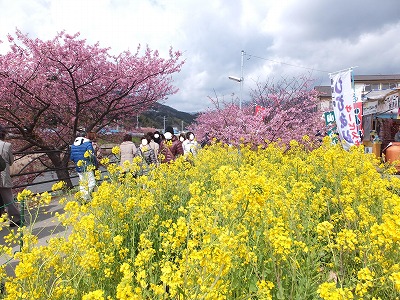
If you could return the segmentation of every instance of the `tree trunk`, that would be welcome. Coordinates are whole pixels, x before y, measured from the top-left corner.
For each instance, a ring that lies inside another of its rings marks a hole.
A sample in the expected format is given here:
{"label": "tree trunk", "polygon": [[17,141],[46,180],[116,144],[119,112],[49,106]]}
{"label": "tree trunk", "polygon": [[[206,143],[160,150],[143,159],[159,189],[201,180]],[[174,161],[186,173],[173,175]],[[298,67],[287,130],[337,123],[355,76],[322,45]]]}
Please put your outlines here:
{"label": "tree trunk", "polygon": [[68,188],[72,188],[73,187],[68,168],[68,155],[65,155],[62,157],[63,152],[61,151],[55,152],[57,151],[52,151],[54,152],[48,152],[47,154],[49,158],[53,164],[54,165],[56,174],[59,181],[63,181],[66,182]]}

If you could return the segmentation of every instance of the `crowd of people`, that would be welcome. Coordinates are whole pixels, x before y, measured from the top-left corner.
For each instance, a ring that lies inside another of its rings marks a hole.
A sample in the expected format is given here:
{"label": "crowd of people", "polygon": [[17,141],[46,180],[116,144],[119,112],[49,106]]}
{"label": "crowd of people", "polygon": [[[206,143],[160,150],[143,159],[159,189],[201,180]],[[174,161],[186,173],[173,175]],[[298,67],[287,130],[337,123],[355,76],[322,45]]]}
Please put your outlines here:
{"label": "crowd of people", "polygon": [[174,133],[173,127],[168,126],[165,130],[164,134],[160,133],[159,131],[149,132],[141,136],[140,143],[137,147],[132,141],[133,136],[129,134],[125,135],[121,144],[120,145],[120,164],[123,165],[125,161],[132,161],[135,156],[140,156],[144,162],[149,165],[154,164],[167,163],[172,161],[182,155],[189,155],[189,153],[196,155],[198,150],[201,148],[199,143],[196,141],[194,132],[181,133],[178,138]]}
{"label": "crowd of people", "polygon": [[[124,162],[128,161],[132,162],[136,156],[141,157],[141,174],[146,174],[151,166],[156,166],[162,163],[167,163],[173,161],[180,156],[196,155],[198,151],[202,146],[197,142],[193,132],[181,133],[178,138],[174,133],[173,128],[169,126],[165,130],[164,134],[158,131],[145,133],[140,139],[140,143],[137,147],[133,141],[133,136],[129,134],[125,135],[120,145],[120,165],[124,167]],[[97,137],[95,132],[87,132],[83,129],[78,129],[74,143],[70,147],[70,160],[75,163],[75,169],[79,177],[79,187],[84,199],[89,200],[91,193],[96,186],[95,171],[99,167],[99,162],[103,155],[100,147],[97,142]],[[14,161],[12,146],[10,143],[5,141],[7,131],[4,127],[0,125],[0,154],[3,167],[0,171],[0,216],[6,211],[10,222],[10,227],[17,227],[21,226],[21,218],[19,209],[15,204],[12,189],[13,188],[10,172],[10,167]]]}
{"label": "crowd of people", "polygon": [[[140,145],[134,145],[132,134],[125,134],[120,144],[120,165],[124,170],[126,165],[130,165],[124,162],[133,162],[134,158],[138,156],[141,158],[140,175],[146,174],[150,170],[150,166],[154,166],[173,161],[180,156],[196,155],[201,146],[197,141],[193,132],[181,133],[177,138],[172,127],[167,126],[163,134],[159,131],[149,132],[140,137]],[[102,155],[101,150],[97,143],[95,134],[91,133],[86,133],[83,129],[77,131],[77,136],[70,150],[70,158],[75,164],[80,182],[80,190],[84,198],[88,200],[96,184],[95,180],[94,171],[98,166]]]}
{"label": "crowd of people", "polygon": [[149,132],[140,137],[140,145],[136,146],[133,142],[133,136],[130,134],[125,134],[122,142],[120,145],[120,163],[122,167],[125,161],[133,161],[133,157],[140,156],[143,162],[149,165],[154,164],[154,165],[171,162],[181,155],[189,155],[189,153],[196,155],[198,150],[201,148],[200,145],[196,140],[193,132],[181,133],[178,138],[174,133],[173,127],[166,127],[164,134],[160,133],[159,131]]}

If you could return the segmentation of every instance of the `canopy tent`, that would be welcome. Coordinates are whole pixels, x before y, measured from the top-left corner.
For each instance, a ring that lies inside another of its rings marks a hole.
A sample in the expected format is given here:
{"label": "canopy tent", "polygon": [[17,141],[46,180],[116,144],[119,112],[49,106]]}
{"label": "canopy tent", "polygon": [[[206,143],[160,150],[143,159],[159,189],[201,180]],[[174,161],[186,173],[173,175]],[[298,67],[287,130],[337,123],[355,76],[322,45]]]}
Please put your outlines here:
{"label": "canopy tent", "polygon": [[399,96],[399,89],[388,89],[386,90],[380,90],[372,91],[362,96],[363,108],[363,116],[372,115],[376,118],[398,118],[399,102],[398,104]]}

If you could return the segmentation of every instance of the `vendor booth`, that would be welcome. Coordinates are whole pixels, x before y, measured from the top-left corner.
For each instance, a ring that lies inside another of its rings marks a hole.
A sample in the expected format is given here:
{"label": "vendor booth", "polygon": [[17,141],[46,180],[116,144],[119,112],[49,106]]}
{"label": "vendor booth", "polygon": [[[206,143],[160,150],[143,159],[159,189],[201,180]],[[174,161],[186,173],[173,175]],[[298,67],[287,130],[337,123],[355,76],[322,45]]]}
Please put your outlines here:
{"label": "vendor booth", "polygon": [[363,105],[362,114],[363,142],[366,152],[374,152],[377,156],[381,156],[383,152],[388,159],[387,154],[392,154],[390,159],[395,160],[400,159],[400,143],[399,143],[398,151],[392,151],[398,148],[397,147],[395,139],[395,135],[400,129],[399,95],[399,89],[390,89],[386,90],[371,91],[367,94],[363,95],[362,101]]}

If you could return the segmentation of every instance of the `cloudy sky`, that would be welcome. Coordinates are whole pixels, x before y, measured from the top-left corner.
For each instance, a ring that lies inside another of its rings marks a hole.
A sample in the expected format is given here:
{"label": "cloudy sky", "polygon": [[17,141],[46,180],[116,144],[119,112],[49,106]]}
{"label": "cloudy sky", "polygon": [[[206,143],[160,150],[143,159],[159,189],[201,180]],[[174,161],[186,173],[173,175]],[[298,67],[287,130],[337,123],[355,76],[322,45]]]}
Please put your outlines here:
{"label": "cloudy sky", "polygon": [[[70,34],[78,32],[90,43],[100,42],[101,47],[111,47],[114,54],[129,49],[134,51],[139,43],[166,54],[170,46],[183,52],[186,62],[181,72],[173,78],[180,92],[169,97],[165,103],[179,110],[189,112],[202,111],[212,106],[209,96],[226,101],[238,101],[240,94],[240,83],[227,79],[230,75],[239,77],[243,69],[243,101],[249,100],[249,93],[256,83],[297,76],[310,75],[315,81],[315,85],[329,85],[329,73],[354,66],[355,75],[400,74],[400,0],[338,0],[334,1],[320,0],[111,0],[0,0],[0,40],[6,41],[6,34],[14,33],[17,28],[33,37],[47,40],[53,38],[58,31],[65,30]],[[0,44],[0,54],[8,51],[5,44]],[[241,50],[245,51],[242,70],[241,65]]]}

